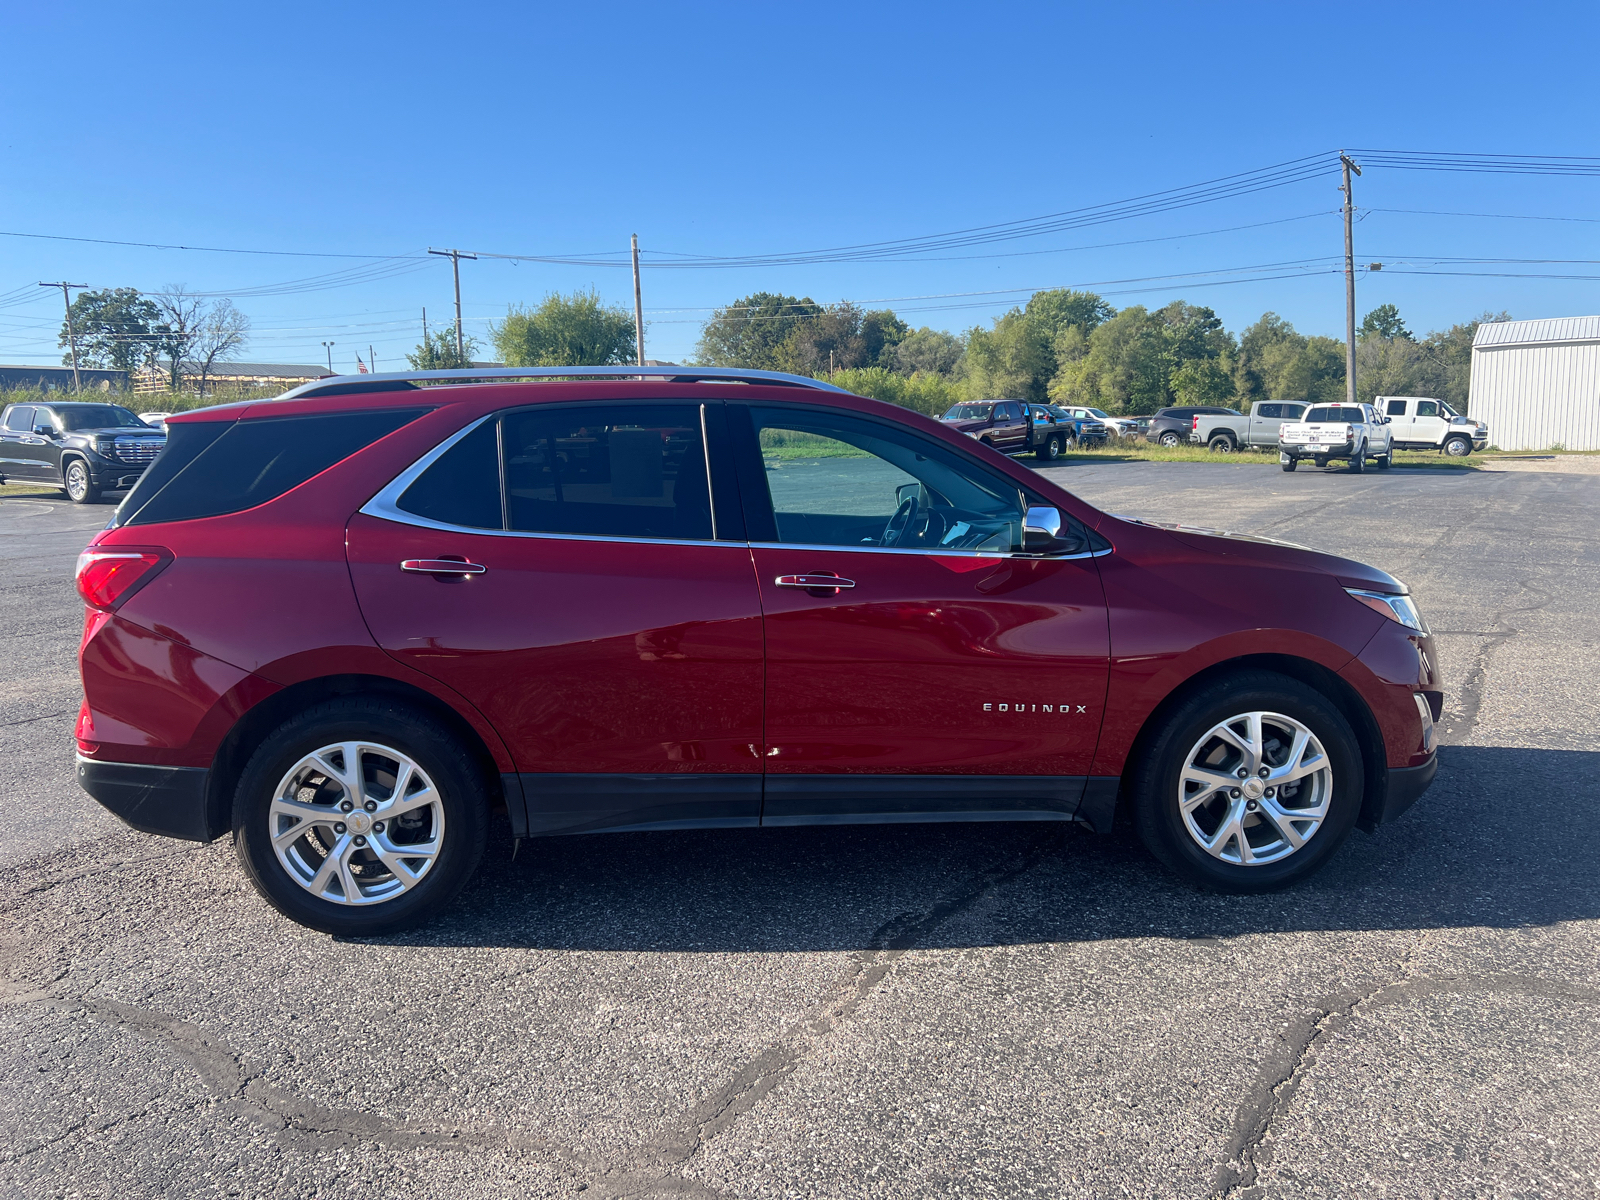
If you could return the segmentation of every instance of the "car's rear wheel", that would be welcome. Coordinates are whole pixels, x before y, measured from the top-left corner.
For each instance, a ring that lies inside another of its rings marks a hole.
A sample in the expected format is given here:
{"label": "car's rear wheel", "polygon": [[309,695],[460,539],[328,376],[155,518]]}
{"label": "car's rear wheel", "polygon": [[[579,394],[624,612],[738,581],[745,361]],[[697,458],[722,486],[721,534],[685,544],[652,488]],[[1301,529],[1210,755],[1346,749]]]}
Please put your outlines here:
{"label": "car's rear wheel", "polygon": [[1214,453],[1232,453],[1236,448],[1232,439],[1226,435],[1218,435],[1209,442],[1209,450]]}
{"label": "car's rear wheel", "polygon": [[1046,438],[1042,444],[1035,449],[1035,457],[1042,461],[1053,461],[1059,458],[1063,451],[1063,437],[1057,433]]}
{"label": "car's rear wheel", "polygon": [[94,485],[87,464],[81,458],[71,458],[67,463],[63,472],[64,490],[71,501],[78,504],[90,504],[97,503],[101,497],[100,489]]}
{"label": "car's rear wheel", "polygon": [[1161,434],[1158,440],[1160,445],[1167,448],[1177,448],[1180,444],[1180,439],[1177,433],[1172,431],[1168,431]]}
{"label": "car's rear wheel", "polygon": [[1353,451],[1348,461],[1349,470],[1354,473],[1361,473],[1365,472],[1367,447],[1363,444]]}
{"label": "car's rear wheel", "polygon": [[384,699],[352,699],[319,704],[284,724],[265,739],[248,760],[234,796],[233,829],[236,854],[256,889],[282,914],[315,930],[343,936],[374,936],[412,927],[433,917],[464,887],[482,856],[487,830],[487,799],[481,771],[454,735],[434,720]]}
{"label": "car's rear wheel", "polygon": [[1281,469],[1285,472],[1294,472],[1297,468],[1299,460],[1294,457],[1286,457],[1280,460]]}
{"label": "car's rear wheel", "polygon": [[1345,839],[1360,809],[1363,790],[1362,758],[1348,721],[1322,694],[1295,680],[1267,672],[1243,672],[1213,682],[1177,706],[1141,755],[1131,782],[1136,822],[1144,843],[1161,862],[1195,883],[1222,892],[1261,892],[1292,884],[1319,869]]}

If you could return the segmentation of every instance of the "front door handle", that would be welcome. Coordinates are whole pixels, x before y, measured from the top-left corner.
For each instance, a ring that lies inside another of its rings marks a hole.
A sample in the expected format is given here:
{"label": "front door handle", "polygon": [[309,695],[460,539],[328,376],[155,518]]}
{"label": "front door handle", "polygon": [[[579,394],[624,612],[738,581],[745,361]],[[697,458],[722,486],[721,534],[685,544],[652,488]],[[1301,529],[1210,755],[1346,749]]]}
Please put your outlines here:
{"label": "front door handle", "polygon": [[830,572],[813,572],[813,573],[790,575],[781,575],[775,578],[776,586],[800,588],[815,596],[838,595],[842,590],[856,587],[855,581],[844,578]]}
{"label": "front door handle", "polygon": [[438,559],[418,559],[404,560],[399,564],[402,571],[440,575],[480,575],[487,571],[487,567],[463,559],[447,558]]}

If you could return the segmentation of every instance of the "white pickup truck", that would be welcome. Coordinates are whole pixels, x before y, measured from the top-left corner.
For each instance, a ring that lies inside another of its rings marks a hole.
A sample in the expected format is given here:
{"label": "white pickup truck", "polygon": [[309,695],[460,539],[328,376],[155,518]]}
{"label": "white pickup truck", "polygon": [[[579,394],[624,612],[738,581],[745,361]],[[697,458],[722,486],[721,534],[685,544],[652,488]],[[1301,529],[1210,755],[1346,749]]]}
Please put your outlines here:
{"label": "white pickup truck", "polygon": [[1391,466],[1392,444],[1389,420],[1369,404],[1313,405],[1300,421],[1285,422],[1278,429],[1281,470],[1293,472],[1302,458],[1310,458],[1319,467],[1325,467],[1333,459],[1346,459],[1352,472],[1364,472],[1367,458],[1372,457],[1381,471]]}
{"label": "white pickup truck", "polygon": [[1449,456],[1463,457],[1488,445],[1489,431],[1486,424],[1459,414],[1445,401],[1432,398],[1404,396],[1377,396],[1374,403],[1378,411],[1389,418],[1393,445],[1398,448],[1439,449]]}

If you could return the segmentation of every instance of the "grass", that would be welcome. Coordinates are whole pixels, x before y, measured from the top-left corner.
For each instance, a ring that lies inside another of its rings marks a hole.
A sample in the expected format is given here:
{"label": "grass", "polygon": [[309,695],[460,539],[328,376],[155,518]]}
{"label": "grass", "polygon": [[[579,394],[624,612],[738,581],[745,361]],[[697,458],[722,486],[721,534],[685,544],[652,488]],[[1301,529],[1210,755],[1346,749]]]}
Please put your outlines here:
{"label": "grass", "polygon": [[[1069,465],[1144,461],[1157,462],[1197,462],[1244,465],[1278,466],[1277,450],[1239,450],[1229,454],[1215,453],[1203,446],[1185,445],[1169,448],[1131,440],[1111,442],[1099,449],[1076,449],[1064,453],[1058,462]],[[1392,459],[1394,468],[1425,467],[1458,470],[1476,470],[1478,465],[1474,456],[1464,459],[1453,459],[1432,451],[1396,451]],[[1369,460],[1367,470],[1376,470],[1374,464]],[[1306,466],[1315,468],[1308,460]]]}

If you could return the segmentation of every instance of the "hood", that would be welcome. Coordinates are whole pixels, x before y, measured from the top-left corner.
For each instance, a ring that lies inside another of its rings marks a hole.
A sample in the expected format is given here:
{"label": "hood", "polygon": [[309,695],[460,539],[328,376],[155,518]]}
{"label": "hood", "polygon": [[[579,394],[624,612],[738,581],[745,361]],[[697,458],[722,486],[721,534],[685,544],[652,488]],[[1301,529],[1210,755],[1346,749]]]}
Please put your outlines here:
{"label": "hood", "polygon": [[1173,523],[1160,522],[1113,513],[1120,520],[1166,531],[1177,540],[1191,548],[1256,564],[1269,565],[1278,564],[1303,570],[1316,570],[1334,577],[1343,586],[1407,595],[1410,590],[1392,575],[1366,564],[1285,541],[1252,534],[1216,530]]}
{"label": "hood", "polygon": [[160,430],[153,427],[136,428],[125,426],[86,429],[78,429],[67,432],[65,436],[89,437],[96,436],[125,436],[159,438],[164,438],[165,434]]}
{"label": "hood", "polygon": [[961,419],[947,420],[941,419],[940,423],[945,425],[959,432],[966,432],[988,427],[991,423],[987,418],[978,418],[976,419]]}

